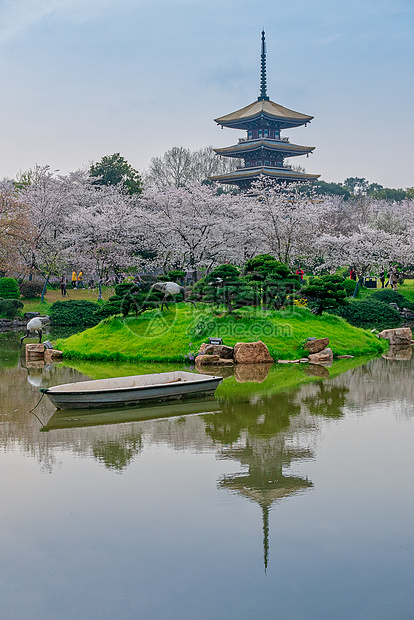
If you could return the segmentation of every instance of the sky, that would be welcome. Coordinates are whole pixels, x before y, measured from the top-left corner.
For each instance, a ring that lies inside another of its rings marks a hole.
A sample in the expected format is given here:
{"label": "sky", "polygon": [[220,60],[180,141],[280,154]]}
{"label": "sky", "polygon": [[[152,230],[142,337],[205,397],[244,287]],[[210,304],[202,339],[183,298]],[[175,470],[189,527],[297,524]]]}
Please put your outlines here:
{"label": "sky", "polygon": [[259,94],[261,29],[266,30],[268,96],[281,105],[315,117],[309,126],[283,132],[294,143],[317,147],[311,156],[291,159],[326,181],[340,182],[353,175],[390,187],[413,187],[412,146],[414,142],[413,104],[414,100],[414,0],[262,0],[258,2],[241,0],[0,0],[0,177],[14,178],[18,171],[45,164],[65,174],[119,151],[136,170],[144,171],[152,158],[177,145],[194,150],[210,145],[218,147],[234,144],[244,133],[231,129],[220,129],[212,120],[254,102]]}

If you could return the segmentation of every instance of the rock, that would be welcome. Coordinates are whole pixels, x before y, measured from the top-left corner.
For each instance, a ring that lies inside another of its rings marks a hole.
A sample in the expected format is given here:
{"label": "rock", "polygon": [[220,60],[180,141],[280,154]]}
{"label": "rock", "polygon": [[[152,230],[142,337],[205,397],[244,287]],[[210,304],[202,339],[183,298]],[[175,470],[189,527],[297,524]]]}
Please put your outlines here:
{"label": "rock", "polygon": [[225,345],[215,345],[203,343],[200,348],[198,355],[217,355],[221,358],[226,359],[233,359],[233,348]]}
{"label": "rock", "polygon": [[251,382],[260,383],[264,382],[267,378],[269,373],[270,368],[270,364],[237,364],[234,369],[234,376],[237,382],[240,383]]}
{"label": "rock", "polygon": [[36,360],[42,359],[43,361],[44,355],[44,346],[41,342],[37,344],[26,344],[26,359],[31,360]]}
{"label": "rock", "polygon": [[332,364],[333,360],[333,353],[331,349],[329,348],[325,348],[325,349],[317,353],[316,353],[309,355],[309,362],[312,364]]}
{"label": "rock", "polygon": [[35,317],[40,316],[40,313],[38,312],[27,312],[23,315],[25,320],[26,318],[27,320],[28,321]]}
{"label": "rock", "polygon": [[56,360],[64,358],[63,357],[63,352],[58,350],[52,349],[45,349],[44,352],[44,360],[46,364],[48,364]]}
{"label": "rock", "polygon": [[337,359],[352,359],[355,357],[352,355],[339,355],[338,354]]}
{"label": "rock", "polygon": [[298,361],[301,363],[309,363],[309,358],[302,358]]}
{"label": "rock", "polygon": [[218,355],[213,355],[199,354],[195,359],[195,363],[199,365],[210,365],[214,364],[220,360],[218,359],[220,359]]}
{"label": "rock", "polygon": [[378,336],[388,340],[390,345],[410,345],[413,337],[411,329],[408,327],[404,328],[388,329],[380,332]]}
{"label": "rock", "polygon": [[233,366],[234,363],[232,359],[227,359],[221,358],[217,355],[206,355],[198,355],[195,359],[196,365],[203,365],[226,366]]}
{"label": "rock", "polygon": [[[283,364],[296,364],[300,363],[301,360],[300,359],[294,360],[283,360],[279,359],[278,362],[278,363]],[[308,359],[305,360],[308,362]]]}
{"label": "rock", "polygon": [[270,355],[267,347],[261,340],[256,342],[248,343],[236,343],[234,350],[234,361],[236,364],[243,363],[251,364],[258,363],[273,363],[274,361]]}
{"label": "rock", "polygon": [[412,349],[411,345],[405,346],[398,346],[392,345],[394,346],[390,346],[388,352],[382,355],[384,359],[396,361],[409,361],[412,357]]}
{"label": "rock", "polygon": [[326,348],[329,343],[329,338],[323,338],[319,339],[308,339],[303,347],[312,354],[317,353],[321,351]]}

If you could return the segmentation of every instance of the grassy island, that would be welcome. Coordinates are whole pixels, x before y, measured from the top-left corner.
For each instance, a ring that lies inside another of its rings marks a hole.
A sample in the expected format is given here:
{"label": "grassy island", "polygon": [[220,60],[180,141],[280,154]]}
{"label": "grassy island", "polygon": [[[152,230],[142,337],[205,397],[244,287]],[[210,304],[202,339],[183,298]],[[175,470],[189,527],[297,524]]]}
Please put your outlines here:
{"label": "grassy island", "polygon": [[123,318],[119,315],[109,317],[94,327],[65,339],[58,340],[56,346],[63,351],[65,357],[85,360],[129,362],[185,362],[195,356],[201,344],[211,337],[222,337],[225,344],[232,346],[237,342],[250,342],[261,340],[266,343],[274,359],[295,359],[304,355],[303,344],[307,337],[329,337],[334,355],[352,354],[356,355],[379,354],[388,348],[388,344],[368,331],[351,326],[343,319],[326,313],[316,317],[306,308],[294,308],[284,311],[266,311],[246,308],[231,314],[214,310],[201,304],[195,309],[188,304],[182,303],[170,306],[169,310],[150,310],[137,317]]}

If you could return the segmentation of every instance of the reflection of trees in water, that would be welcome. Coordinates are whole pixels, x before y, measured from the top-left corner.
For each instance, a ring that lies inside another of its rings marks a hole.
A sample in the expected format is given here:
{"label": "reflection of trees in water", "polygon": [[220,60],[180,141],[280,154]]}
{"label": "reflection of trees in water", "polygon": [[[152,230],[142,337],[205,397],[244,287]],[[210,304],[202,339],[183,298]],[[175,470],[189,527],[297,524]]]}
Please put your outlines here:
{"label": "reflection of trees in water", "polygon": [[338,376],[329,383],[335,386],[348,388],[346,404],[350,408],[364,408],[370,405],[375,405],[380,403],[392,405],[393,415],[411,418],[414,414],[414,359],[407,361],[392,361],[381,358],[377,358],[370,361],[365,365]]}
{"label": "reflection of trees in water", "polygon": [[306,396],[301,399],[301,403],[306,406],[310,413],[314,415],[320,415],[331,418],[339,418],[344,415],[343,410],[349,390],[347,387],[338,386],[320,380],[315,387],[316,388],[311,396]]}
{"label": "reflection of trees in water", "polygon": [[119,439],[115,440],[97,440],[92,447],[92,453],[95,459],[103,463],[109,469],[113,469],[120,472],[126,468],[136,455],[140,453],[142,449],[142,435],[132,433],[126,435]]}
{"label": "reflection of trees in water", "polygon": [[290,416],[300,414],[300,406],[295,403],[295,393],[285,393],[279,393],[276,397],[256,397],[248,402],[233,402],[229,400],[221,401],[222,411],[206,418],[206,433],[215,441],[225,445],[235,443],[239,438],[243,430],[254,436],[267,437],[273,436],[289,426]]}

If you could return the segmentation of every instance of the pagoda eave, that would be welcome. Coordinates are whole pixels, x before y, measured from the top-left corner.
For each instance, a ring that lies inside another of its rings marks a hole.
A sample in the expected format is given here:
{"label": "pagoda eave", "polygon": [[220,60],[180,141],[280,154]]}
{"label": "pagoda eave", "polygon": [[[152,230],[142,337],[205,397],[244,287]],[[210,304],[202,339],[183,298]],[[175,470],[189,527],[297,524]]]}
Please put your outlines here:
{"label": "pagoda eave", "polygon": [[262,176],[280,181],[311,181],[316,180],[321,176],[319,175],[304,173],[285,168],[257,167],[253,167],[251,168],[239,169],[224,175],[209,176],[209,180],[220,183],[237,185],[237,184],[245,182],[251,182]]}
{"label": "pagoda eave", "polygon": [[289,120],[282,118],[270,116],[263,114],[247,119],[235,121],[224,122],[219,119],[213,119],[217,124],[223,127],[249,131],[260,126],[265,122],[267,127],[276,127],[282,130],[301,126],[311,122],[314,117],[310,117],[306,120]]}
{"label": "pagoda eave", "polygon": [[249,156],[253,157],[256,153],[258,157],[265,153],[271,154],[273,153],[282,154],[286,157],[298,156],[311,153],[316,147],[301,146],[284,141],[277,141],[257,140],[255,141],[246,141],[227,147],[213,149],[218,155],[239,158]]}

